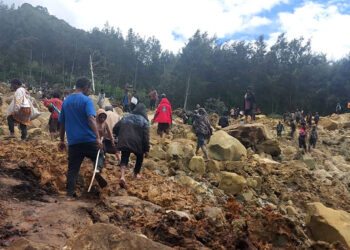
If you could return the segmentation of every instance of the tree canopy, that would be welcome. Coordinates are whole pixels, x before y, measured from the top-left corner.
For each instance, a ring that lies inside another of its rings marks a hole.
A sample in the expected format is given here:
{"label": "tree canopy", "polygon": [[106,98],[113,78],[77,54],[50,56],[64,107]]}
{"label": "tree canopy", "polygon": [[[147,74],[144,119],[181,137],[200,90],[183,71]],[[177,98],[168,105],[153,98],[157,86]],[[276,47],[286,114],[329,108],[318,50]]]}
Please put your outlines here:
{"label": "tree canopy", "polygon": [[317,111],[325,115],[334,111],[337,101],[344,105],[349,101],[350,85],[350,55],[338,61],[329,61],[324,54],[314,54],[311,49],[311,42],[300,38],[288,41],[284,34],[280,35],[274,45],[268,48],[263,36],[259,36],[255,41],[237,41],[222,43],[215,37],[210,37],[206,32],[196,31],[178,54],[162,49],[159,41],[154,37],[142,38],[131,28],[125,37],[121,31],[107,24],[101,29],[95,28],[89,32],[77,29],[49,14],[45,7],[34,7],[29,4],[24,4],[17,8],[7,6],[0,1],[0,80],[6,81],[12,78],[23,78],[30,84],[38,86],[47,81],[50,85],[59,84],[64,89],[72,88],[77,77],[90,75],[89,58],[91,54],[98,87],[103,87],[108,95],[120,98],[125,85],[133,85],[140,93],[141,98],[146,98],[146,94],[152,87],[167,94],[174,107],[183,107],[187,83],[189,87],[188,107],[192,107],[197,103],[204,104],[210,97],[225,102],[226,107],[242,107],[244,94],[247,87],[251,87],[255,93],[258,107],[265,113],[281,113],[299,108],[309,112]]}

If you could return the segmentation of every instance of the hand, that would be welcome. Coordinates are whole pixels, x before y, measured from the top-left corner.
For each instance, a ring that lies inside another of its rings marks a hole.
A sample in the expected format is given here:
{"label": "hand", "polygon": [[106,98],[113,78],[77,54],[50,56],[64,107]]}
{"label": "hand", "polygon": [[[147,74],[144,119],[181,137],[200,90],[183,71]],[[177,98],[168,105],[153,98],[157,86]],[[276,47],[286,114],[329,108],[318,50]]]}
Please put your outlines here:
{"label": "hand", "polygon": [[98,149],[101,150],[103,149],[103,145],[101,141],[102,140],[97,140]]}
{"label": "hand", "polygon": [[58,146],[60,151],[64,151],[66,147],[66,146],[64,141],[60,141],[59,145]]}

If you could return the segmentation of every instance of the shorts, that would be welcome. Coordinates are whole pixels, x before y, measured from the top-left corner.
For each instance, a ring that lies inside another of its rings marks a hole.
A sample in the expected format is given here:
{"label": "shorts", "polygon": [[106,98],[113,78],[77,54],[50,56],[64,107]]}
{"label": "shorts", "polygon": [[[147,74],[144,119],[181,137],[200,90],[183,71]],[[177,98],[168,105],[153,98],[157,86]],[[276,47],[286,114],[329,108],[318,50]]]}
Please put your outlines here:
{"label": "shorts", "polygon": [[54,133],[58,131],[59,129],[59,125],[58,118],[51,118],[50,116],[49,123],[49,131],[50,133]]}
{"label": "shorts", "polygon": [[168,133],[169,131],[170,124],[168,123],[158,123],[158,130],[157,128],[158,133],[163,132]]}
{"label": "shorts", "polygon": [[200,148],[201,147],[205,145],[205,136],[201,134],[198,134],[197,137],[197,144]]}

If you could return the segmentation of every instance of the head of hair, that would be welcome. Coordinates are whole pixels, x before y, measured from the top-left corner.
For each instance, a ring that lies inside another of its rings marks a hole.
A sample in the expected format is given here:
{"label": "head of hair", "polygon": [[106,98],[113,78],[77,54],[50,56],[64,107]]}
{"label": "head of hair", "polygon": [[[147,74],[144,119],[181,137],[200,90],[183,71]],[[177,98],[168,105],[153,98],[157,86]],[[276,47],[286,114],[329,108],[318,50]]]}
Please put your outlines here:
{"label": "head of hair", "polygon": [[113,106],[106,106],[105,109],[105,111],[113,111]]}
{"label": "head of hair", "polygon": [[166,98],[166,94],[164,93],[162,93],[161,96],[161,98]]}
{"label": "head of hair", "polygon": [[60,94],[58,92],[54,92],[52,95],[53,98],[60,98]]}
{"label": "head of hair", "polygon": [[79,78],[76,82],[76,88],[82,89],[86,87],[90,87],[91,83],[90,80],[85,77],[83,77]]}

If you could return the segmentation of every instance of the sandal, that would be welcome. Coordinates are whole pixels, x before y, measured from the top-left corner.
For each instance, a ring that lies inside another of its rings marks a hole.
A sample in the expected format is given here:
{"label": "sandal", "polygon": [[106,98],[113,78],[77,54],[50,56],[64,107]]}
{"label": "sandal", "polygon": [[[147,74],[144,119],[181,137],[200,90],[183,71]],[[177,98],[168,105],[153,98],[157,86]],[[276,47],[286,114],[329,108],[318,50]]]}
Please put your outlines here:
{"label": "sandal", "polygon": [[120,186],[120,188],[127,190],[127,186],[124,180],[120,180],[119,184]]}

